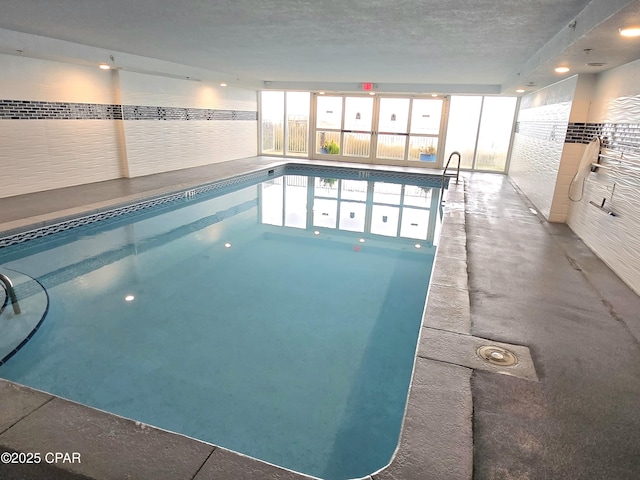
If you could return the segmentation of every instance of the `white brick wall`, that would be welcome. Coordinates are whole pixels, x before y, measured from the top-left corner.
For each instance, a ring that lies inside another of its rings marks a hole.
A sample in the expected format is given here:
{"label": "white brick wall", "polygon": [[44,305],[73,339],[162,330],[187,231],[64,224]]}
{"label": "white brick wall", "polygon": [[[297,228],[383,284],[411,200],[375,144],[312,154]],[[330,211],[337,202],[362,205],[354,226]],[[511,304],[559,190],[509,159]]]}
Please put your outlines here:
{"label": "white brick wall", "polygon": [[256,155],[257,122],[245,121],[182,121],[130,120],[124,122],[130,173],[132,177],[232,160]]}
{"label": "white brick wall", "polygon": [[[189,121],[129,120],[124,122],[130,176],[134,177],[166,171],[198,166],[257,155],[257,121]],[[170,107],[257,111],[257,93],[252,91],[197,82],[145,75],[121,71],[121,83],[122,103],[126,105],[146,105]]]}
{"label": "white brick wall", "polygon": [[540,136],[531,136],[521,132],[515,135],[509,172],[509,176],[513,179],[541,213],[549,220],[555,221],[558,216],[553,209],[554,201],[561,192],[556,190],[563,151],[565,147],[563,134],[569,121],[577,81],[577,77],[573,77],[523,97],[517,119],[522,125],[521,131],[525,132],[525,125],[532,125]]}
{"label": "white brick wall", "polygon": [[551,142],[543,139],[531,137],[517,133],[514,138],[514,143],[512,153],[512,158],[509,171],[509,175],[541,213],[547,218],[550,214],[563,144],[556,142]]}
{"label": "white brick wall", "polygon": [[117,178],[121,176],[121,172],[115,140],[113,122],[98,120],[3,120],[0,124],[0,161],[2,166],[0,196],[5,197],[19,194]]}
{"label": "white brick wall", "polygon": [[122,103],[128,105],[145,105],[190,108],[208,108],[253,111],[257,111],[257,92],[249,90],[227,87],[222,87],[211,83],[182,80],[121,71],[120,76]]}
{"label": "white brick wall", "polygon": [[[142,120],[120,122],[113,120],[0,120],[0,197],[5,197],[117,178],[127,175],[138,176],[248,157],[257,154],[257,121],[243,120],[176,121]],[[255,91],[224,87],[198,82],[125,72],[110,72],[91,67],[0,54],[0,98],[10,100],[163,106],[250,111],[257,111],[257,95]],[[123,129],[118,128],[118,123],[125,124]]]}
{"label": "white brick wall", "polygon": [[75,65],[44,60],[0,54],[0,97],[4,99],[33,100],[60,102],[99,103],[108,104],[114,102],[113,77],[113,72],[100,70],[94,67]]}
{"label": "white brick wall", "polygon": [[[4,197],[121,177],[121,161],[117,146],[117,133],[112,122],[100,120],[0,120],[0,197]],[[0,96],[5,99],[70,102],[111,103],[113,96],[112,75],[99,69],[5,55],[0,55]]]}

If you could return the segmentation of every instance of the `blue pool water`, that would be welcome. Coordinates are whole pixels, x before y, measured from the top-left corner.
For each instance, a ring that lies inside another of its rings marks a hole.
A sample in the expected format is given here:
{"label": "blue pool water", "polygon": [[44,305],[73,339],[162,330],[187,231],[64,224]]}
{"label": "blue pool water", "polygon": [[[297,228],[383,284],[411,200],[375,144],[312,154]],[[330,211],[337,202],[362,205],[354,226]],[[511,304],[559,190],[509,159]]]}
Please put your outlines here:
{"label": "blue pool water", "polygon": [[289,176],[250,186],[216,198],[198,198],[128,218],[99,223],[0,249],[0,266],[37,279],[49,294],[48,314],[33,337],[0,368],[0,376],[85,404],[235,450],[290,469],[328,479],[339,480],[367,475],[387,464],[397,446],[433,258],[433,222],[429,208],[435,206],[430,189],[387,183],[343,180],[330,185],[318,178]]}

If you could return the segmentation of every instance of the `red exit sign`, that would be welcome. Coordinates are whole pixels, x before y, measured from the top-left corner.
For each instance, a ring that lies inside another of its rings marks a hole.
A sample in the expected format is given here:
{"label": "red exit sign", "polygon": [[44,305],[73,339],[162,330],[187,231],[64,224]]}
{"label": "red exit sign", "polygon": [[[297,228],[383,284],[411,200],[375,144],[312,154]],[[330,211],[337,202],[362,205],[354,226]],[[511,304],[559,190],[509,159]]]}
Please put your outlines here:
{"label": "red exit sign", "polygon": [[363,83],[362,85],[362,89],[365,91],[371,91],[373,88],[373,84],[371,83]]}

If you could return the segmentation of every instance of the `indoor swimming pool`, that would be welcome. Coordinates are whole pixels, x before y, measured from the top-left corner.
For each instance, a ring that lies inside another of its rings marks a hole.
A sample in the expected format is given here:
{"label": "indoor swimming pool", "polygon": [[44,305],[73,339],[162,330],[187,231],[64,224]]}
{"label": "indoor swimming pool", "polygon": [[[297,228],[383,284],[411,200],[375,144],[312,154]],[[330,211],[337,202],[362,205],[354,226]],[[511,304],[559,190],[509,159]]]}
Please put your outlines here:
{"label": "indoor swimming pool", "polygon": [[236,451],[302,473],[333,480],[362,477],[387,465],[398,443],[439,230],[440,178],[417,175],[409,182],[407,176],[335,169],[326,172],[270,171],[220,187],[188,190],[146,208],[130,208],[127,214],[104,214],[103,219],[11,242],[0,249],[0,272],[15,279],[21,313],[13,312],[5,288],[0,288],[5,305],[0,317],[0,326],[13,328],[12,338],[0,343],[0,377],[100,409]]}

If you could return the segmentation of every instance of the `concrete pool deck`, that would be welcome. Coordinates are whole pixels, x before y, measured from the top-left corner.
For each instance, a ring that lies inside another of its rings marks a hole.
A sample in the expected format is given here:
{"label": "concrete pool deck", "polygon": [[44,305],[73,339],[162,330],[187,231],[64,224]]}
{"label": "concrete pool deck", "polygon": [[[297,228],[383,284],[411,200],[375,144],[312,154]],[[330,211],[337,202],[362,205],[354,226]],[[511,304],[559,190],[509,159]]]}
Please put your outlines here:
{"label": "concrete pool deck", "polygon": [[[530,212],[527,200],[512,187],[507,176],[487,174],[465,174],[465,183],[451,186],[430,289],[399,448],[389,467],[365,477],[370,480],[600,478],[633,479],[640,477],[640,417],[636,404],[640,394],[640,300],[563,225],[548,224]],[[309,478],[211,445],[131,421],[18,385],[0,380],[0,452],[79,452],[82,463],[8,465],[0,463],[0,478],[191,479],[296,479]],[[28,225],[43,225],[55,218],[73,216],[114,205],[283,163],[282,159],[267,157],[254,158],[135,179],[123,179],[0,200],[0,232],[25,230]],[[479,361],[475,350],[483,344],[506,346],[519,355],[519,366],[511,370]],[[362,164],[360,168],[421,172],[425,170]]]}

